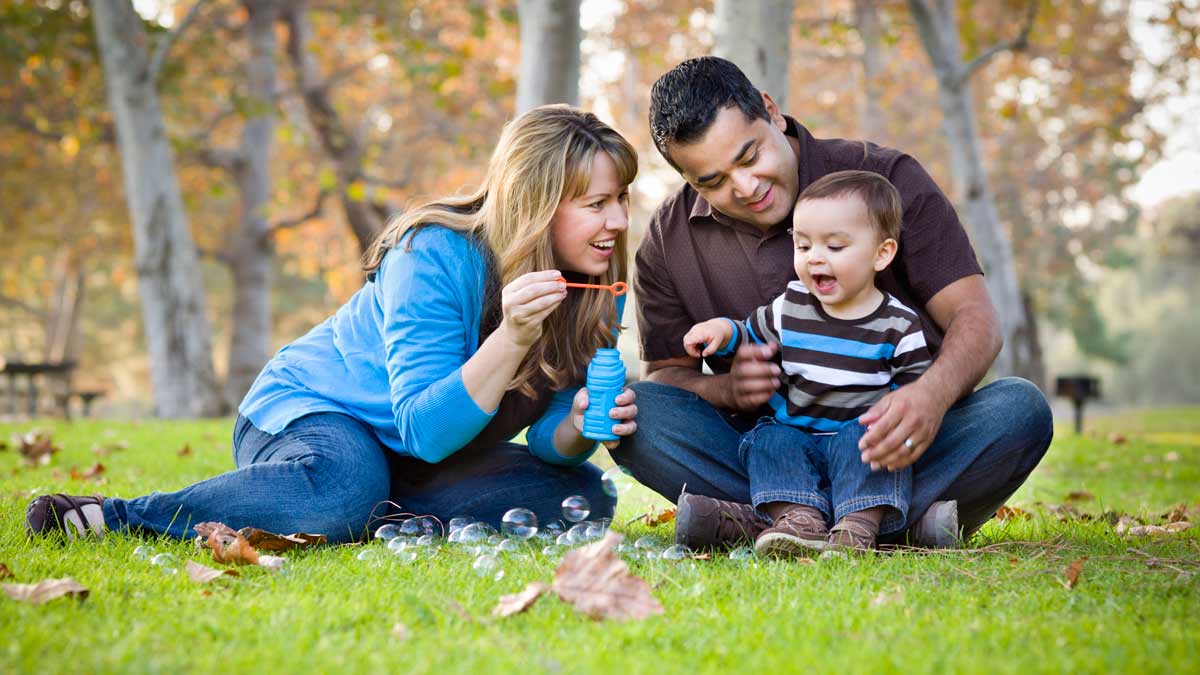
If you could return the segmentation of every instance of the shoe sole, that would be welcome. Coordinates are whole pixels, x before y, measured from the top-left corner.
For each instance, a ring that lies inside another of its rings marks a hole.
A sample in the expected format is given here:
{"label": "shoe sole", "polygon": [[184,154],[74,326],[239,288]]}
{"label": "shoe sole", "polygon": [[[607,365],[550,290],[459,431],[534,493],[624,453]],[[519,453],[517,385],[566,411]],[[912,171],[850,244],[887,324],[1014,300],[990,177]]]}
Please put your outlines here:
{"label": "shoe sole", "polygon": [[824,550],[826,542],[824,539],[806,539],[782,533],[775,532],[761,535],[755,543],[755,551],[757,555],[762,556],[772,555],[784,557],[806,557],[814,552],[820,552]]}

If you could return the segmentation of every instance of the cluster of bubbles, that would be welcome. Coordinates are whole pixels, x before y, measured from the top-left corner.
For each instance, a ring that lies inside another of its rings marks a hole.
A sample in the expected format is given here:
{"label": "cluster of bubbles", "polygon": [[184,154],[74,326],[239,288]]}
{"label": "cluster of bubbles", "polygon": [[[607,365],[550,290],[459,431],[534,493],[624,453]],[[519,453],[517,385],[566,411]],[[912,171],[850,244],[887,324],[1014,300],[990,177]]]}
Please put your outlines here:
{"label": "cluster of bubbles", "polygon": [[155,553],[151,547],[143,545],[139,545],[134,550],[130,556],[135,560],[146,562],[159,571],[164,574],[171,575],[177,574],[182,568],[183,564],[179,557],[171,553]]}

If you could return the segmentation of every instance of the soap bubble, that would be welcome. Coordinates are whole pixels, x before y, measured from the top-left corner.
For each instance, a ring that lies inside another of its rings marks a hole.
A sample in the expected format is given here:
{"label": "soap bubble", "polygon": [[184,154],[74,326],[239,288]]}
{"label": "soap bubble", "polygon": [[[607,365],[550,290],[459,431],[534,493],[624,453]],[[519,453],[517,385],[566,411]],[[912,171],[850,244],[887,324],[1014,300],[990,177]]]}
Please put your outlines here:
{"label": "soap bubble", "polygon": [[538,531],[538,522],[535,514],[528,509],[519,507],[508,510],[503,516],[501,529],[505,536],[524,540],[533,537]]}
{"label": "soap bubble", "polygon": [[589,523],[577,523],[566,533],[572,544],[584,543],[590,541],[588,533],[589,527]]}
{"label": "soap bubble", "polygon": [[472,516],[466,515],[460,515],[452,518],[447,525],[448,532],[451,534],[465,527],[470,524],[475,522],[475,520]]}
{"label": "soap bubble", "polygon": [[662,559],[667,560],[681,560],[688,558],[692,555],[691,549],[684,545],[676,544],[664,550],[661,555]]}
{"label": "soap bubble", "polygon": [[576,523],[585,519],[590,513],[590,505],[586,499],[579,495],[573,495],[566,498],[561,505],[564,518],[569,522]]}
{"label": "soap bubble", "polygon": [[575,542],[570,532],[564,532],[557,537],[555,544],[559,546],[567,547],[571,547]]}
{"label": "soap bubble", "polygon": [[419,554],[416,550],[406,549],[402,549],[394,551],[394,556],[399,562],[406,563],[411,563],[417,560]]}
{"label": "soap bubble", "polygon": [[458,542],[464,544],[469,544],[474,545],[486,541],[489,535],[487,523],[476,522],[468,525],[457,532]]}
{"label": "soap bubble", "polygon": [[502,535],[496,534],[492,534],[488,536],[486,543],[490,546],[497,546],[503,539]]}
{"label": "soap bubble", "polygon": [[496,546],[497,552],[512,553],[520,551],[523,547],[519,540],[515,539],[505,539]]}
{"label": "soap bubble", "polygon": [[604,472],[601,479],[603,491],[608,495],[615,498],[626,492],[632,487],[634,480],[629,470],[621,466],[616,466]]}
{"label": "soap bubble", "polygon": [[754,549],[748,546],[741,546],[730,551],[729,558],[735,560],[743,560],[755,557],[755,553]]}
{"label": "soap bubble", "polygon": [[404,550],[409,547],[409,540],[402,537],[398,537],[388,541],[386,546],[389,551],[398,552]]}
{"label": "soap bubble", "polygon": [[154,555],[153,550],[149,547],[144,545],[140,545],[135,548],[131,554],[131,558],[139,560],[149,560]]}
{"label": "soap bubble", "polygon": [[401,536],[401,527],[395,524],[389,523],[379,527],[375,532],[374,537],[377,539],[385,541],[390,541]]}
{"label": "soap bubble", "polygon": [[436,546],[439,538],[431,534],[426,535],[423,535],[416,540],[416,545],[421,547]]}
{"label": "soap bubble", "polygon": [[382,560],[387,554],[384,550],[372,547],[368,547],[361,551],[356,556],[356,558],[361,561],[374,563]]}
{"label": "soap bubble", "polygon": [[592,541],[603,538],[608,528],[606,523],[600,522],[588,522],[586,530],[587,540]]}
{"label": "soap bubble", "polygon": [[645,535],[636,540],[634,544],[635,548],[648,554],[657,554],[662,548],[658,540],[651,536]]}
{"label": "soap bubble", "polygon": [[402,533],[406,536],[418,537],[426,535],[430,535],[441,536],[443,532],[440,522],[432,516],[419,516],[407,520],[401,527]]}
{"label": "soap bubble", "polygon": [[489,553],[485,553],[478,556],[473,563],[472,567],[476,574],[482,577],[491,577],[497,580],[501,579],[504,573],[499,560],[495,555]]}
{"label": "soap bubble", "polygon": [[541,552],[544,556],[549,557],[556,558],[562,555],[564,550],[563,547],[556,544],[551,544],[544,547]]}
{"label": "soap bubble", "polygon": [[160,553],[153,556],[150,560],[150,564],[156,566],[165,574],[175,574],[179,571],[180,563],[179,558],[171,553]]}

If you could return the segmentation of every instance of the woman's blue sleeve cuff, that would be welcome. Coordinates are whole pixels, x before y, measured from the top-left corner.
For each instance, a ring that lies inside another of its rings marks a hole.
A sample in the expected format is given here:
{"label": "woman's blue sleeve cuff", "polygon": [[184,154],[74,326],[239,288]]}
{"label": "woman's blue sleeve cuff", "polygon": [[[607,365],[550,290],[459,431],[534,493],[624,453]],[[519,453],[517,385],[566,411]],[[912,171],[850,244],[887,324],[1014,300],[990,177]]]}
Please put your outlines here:
{"label": "woman's blue sleeve cuff", "polygon": [[444,459],[473,440],[491,420],[496,411],[487,412],[481,409],[467,391],[460,367],[451,375],[430,385],[421,396],[417,397],[407,419],[421,422],[408,429],[401,428],[400,432],[406,441],[406,446],[413,455],[426,462],[435,463]]}
{"label": "woman's blue sleeve cuff", "polygon": [[575,387],[555,393],[546,411],[528,430],[526,437],[531,454],[550,464],[572,466],[584,463],[597,449],[599,443],[593,443],[587,451],[571,456],[561,456],[554,445],[554,434],[557,428],[570,413],[574,397],[579,388]]}

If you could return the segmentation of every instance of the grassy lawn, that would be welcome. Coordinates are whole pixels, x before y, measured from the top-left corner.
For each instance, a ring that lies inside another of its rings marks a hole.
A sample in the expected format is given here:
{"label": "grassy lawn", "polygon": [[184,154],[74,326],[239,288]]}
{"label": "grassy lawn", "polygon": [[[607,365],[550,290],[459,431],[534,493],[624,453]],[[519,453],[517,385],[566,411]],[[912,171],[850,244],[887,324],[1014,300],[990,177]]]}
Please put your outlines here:
{"label": "grassy lawn", "polygon": [[[0,559],[22,584],[70,575],[91,590],[86,601],[62,599],[35,607],[0,596],[0,672],[251,671],[266,672],[589,672],[625,675],[646,672],[1200,672],[1200,525],[1182,534],[1152,538],[1119,537],[1107,520],[1071,518],[1056,512],[1072,492],[1086,491],[1095,498],[1070,502],[1082,514],[1125,513],[1159,524],[1174,504],[1200,504],[1200,407],[1139,412],[1089,421],[1090,432],[1076,438],[1065,420],[1045,462],[1011,502],[1033,517],[991,523],[962,551],[933,554],[909,552],[803,564],[756,559],[638,560],[631,569],[650,583],[666,613],[630,623],[593,622],[554,597],[545,597],[525,614],[495,621],[489,614],[500,595],[515,592],[534,580],[551,581],[556,561],[534,554],[503,554],[504,576],[498,580],[473,573],[472,556],[450,545],[408,564],[393,555],[371,563],[356,558],[361,548],[340,547],[288,553],[283,573],[243,568],[243,576],[199,587],[182,574],[168,575],[132,555],[138,545],[215,565],[188,543],[115,537],[73,544],[25,538],[23,510],[32,494],[57,491],[132,496],[156,489],[174,489],[230,468],[230,422],[48,423],[61,450],[48,467],[27,468],[13,447],[0,454]],[[616,523],[631,540],[650,533],[668,544],[671,525],[650,528],[623,524],[660,500],[637,487],[622,498]],[[1086,556],[1077,584],[1069,590],[1063,581],[1070,563]],[[82,472],[99,460],[106,467],[99,480],[71,476],[72,465]],[[98,458],[91,448],[119,443],[129,447]],[[35,425],[0,425],[2,439]]]}

